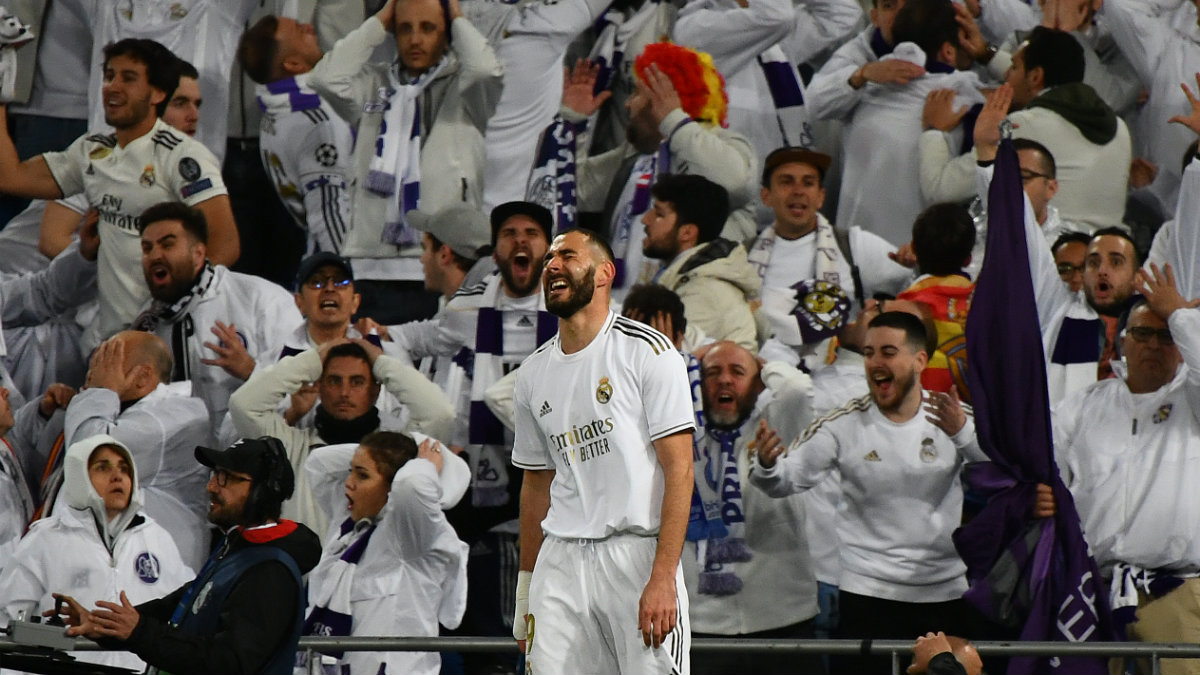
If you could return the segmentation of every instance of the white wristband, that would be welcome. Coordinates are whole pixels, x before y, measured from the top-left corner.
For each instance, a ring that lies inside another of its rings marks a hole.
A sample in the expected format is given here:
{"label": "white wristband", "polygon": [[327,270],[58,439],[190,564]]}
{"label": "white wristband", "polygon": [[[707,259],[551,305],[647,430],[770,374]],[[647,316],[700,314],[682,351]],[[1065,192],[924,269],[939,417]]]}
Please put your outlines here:
{"label": "white wristband", "polygon": [[532,571],[518,571],[517,583],[515,593],[515,611],[513,623],[513,637],[517,640],[526,640],[527,622],[526,617],[529,612],[529,591],[532,575]]}

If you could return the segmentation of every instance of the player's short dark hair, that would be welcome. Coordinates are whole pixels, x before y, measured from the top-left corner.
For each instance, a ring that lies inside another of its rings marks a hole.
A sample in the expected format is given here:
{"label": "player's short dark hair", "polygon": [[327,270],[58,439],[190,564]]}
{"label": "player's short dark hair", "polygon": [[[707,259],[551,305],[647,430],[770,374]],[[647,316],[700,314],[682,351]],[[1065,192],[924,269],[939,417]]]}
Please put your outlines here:
{"label": "player's short dark hair", "polygon": [[377,469],[387,484],[391,483],[397,471],[409,461],[417,456],[418,446],[414,439],[406,434],[390,431],[375,431],[364,436],[359,443],[375,463]]}
{"label": "player's short dark hair", "polygon": [[1067,244],[1073,242],[1082,244],[1086,247],[1091,243],[1092,235],[1086,233],[1075,231],[1068,231],[1058,236],[1051,246],[1051,250],[1052,254],[1056,254],[1058,250]]}
{"label": "player's short dark hair", "polygon": [[269,15],[262,18],[243,33],[237,48],[237,59],[246,74],[256,83],[263,84],[279,79],[275,62],[279,51],[279,45],[276,36],[279,23],[278,17]]}
{"label": "player's short dark hair", "polygon": [[107,69],[109,63],[114,57],[127,56],[143,64],[146,68],[148,81],[151,86],[164,92],[164,100],[156,106],[157,116],[162,116],[178,85],[180,70],[177,64],[179,60],[177,56],[160,43],[153,40],[136,38],[126,38],[105,46],[102,51],[103,57],[103,68]]}
{"label": "player's short dark hair", "polygon": [[[673,330],[681,335],[686,332],[687,324],[683,302],[677,293],[659,284],[637,284],[630,289],[622,305],[622,313],[627,316],[640,316],[643,323],[661,311],[670,317]],[[667,336],[674,341],[675,336]]]}
{"label": "player's short dark hair", "polygon": [[669,202],[677,214],[676,227],[693,223],[699,229],[698,243],[706,243],[718,238],[729,214],[729,203],[728,192],[721,186],[701,176],[689,174],[665,174],[658,177],[651,189],[652,196],[658,201]]}
{"label": "player's short dark hair", "polygon": [[599,233],[593,230],[582,227],[576,227],[559,232],[555,238],[571,233],[577,233],[582,236],[602,254],[604,261],[613,262],[615,263],[616,257],[609,242]]}
{"label": "player's short dark hair", "polygon": [[1053,154],[1041,143],[1031,139],[1019,138],[1013,140],[1013,146],[1015,150],[1031,150],[1038,153],[1039,160],[1038,160],[1040,171],[1045,174],[1050,178],[1056,178],[1056,163]]}
{"label": "player's short dark hair", "polygon": [[208,245],[208,231],[206,219],[203,213],[198,209],[176,201],[167,201],[153,205],[142,212],[137,221],[137,230],[139,235],[143,234],[146,228],[155,223],[170,220],[179,221],[186,232],[197,241]]}
{"label": "player's short dark hair", "polygon": [[908,0],[897,13],[892,28],[894,45],[904,42],[914,42],[925,54],[928,61],[937,60],[937,56],[945,42],[957,46],[959,30],[953,5],[950,0]]}
{"label": "player's short dark hair", "polygon": [[973,250],[976,234],[973,219],[966,208],[956,203],[939,203],[927,208],[915,219],[912,230],[912,242],[919,269],[922,273],[937,276],[945,276],[961,272]]}
{"label": "player's short dark hair", "polygon": [[888,311],[878,315],[868,324],[868,328],[893,328],[902,330],[905,334],[905,341],[914,352],[924,352],[929,355],[928,346],[930,341],[927,332],[926,326],[922,319],[910,313],[901,311]]}
{"label": "player's short dark hair", "polygon": [[1024,48],[1024,66],[1027,73],[1035,68],[1043,68],[1043,83],[1046,88],[1066,84],[1082,82],[1085,74],[1085,62],[1083,48],[1073,36],[1064,31],[1038,26],[1032,30]]}
{"label": "player's short dark hair", "polygon": [[357,359],[363,361],[367,366],[370,373],[371,383],[374,384],[375,380],[369,355],[361,345],[353,342],[349,342],[332,346],[327,353],[322,364],[322,377],[329,363],[334,359],[345,357]]}
{"label": "player's short dark hair", "polygon": [[1124,239],[1128,241],[1134,253],[1134,265],[1135,269],[1141,266],[1143,257],[1141,252],[1138,248],[1137,244],[1130,233],[1122,228],[1114,226],[1108,226],[1100,229],[1092,233],[1089,243],[1102,236],[1116,236]]}

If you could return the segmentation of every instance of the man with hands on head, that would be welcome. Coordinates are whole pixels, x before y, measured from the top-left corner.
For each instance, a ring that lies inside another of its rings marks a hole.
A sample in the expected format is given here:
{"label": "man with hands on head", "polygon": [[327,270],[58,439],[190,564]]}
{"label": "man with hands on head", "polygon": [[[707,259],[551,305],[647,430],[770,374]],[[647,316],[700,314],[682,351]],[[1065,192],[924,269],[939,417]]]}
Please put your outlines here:
{"label": "man with hands on head", "polygon": [[[870,393],[816,420],[796,439],[786,444],[764,422],[756,435],[757,450],[749,481],[773,496],[781,497],[815,488],[834,469],[840,474],[842,507],[837,515],[841,543],[840,616],[839,638],[902,638],[948,625],[961,625],[964,612],[961,596],[966,589],[965,567],[955,550],[950,536],[960,521],[963,496],[959,475],[963,462],[986,460],[975,438],[973,421],[955,393],[925,392],[920,386],[920,376],[928,360],[926,329],[920,318],[904,312],[885,312],[870,321],[862,351]],[[863,657],[842,659],[842,673],[884,672],[888,661]]]}

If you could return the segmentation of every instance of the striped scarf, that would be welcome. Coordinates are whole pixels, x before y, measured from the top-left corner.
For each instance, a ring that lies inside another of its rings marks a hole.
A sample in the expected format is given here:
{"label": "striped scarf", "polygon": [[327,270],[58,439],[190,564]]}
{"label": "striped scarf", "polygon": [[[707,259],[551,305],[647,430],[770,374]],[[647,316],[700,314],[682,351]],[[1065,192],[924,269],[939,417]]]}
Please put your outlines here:
{"label": "striped scarf", "polygon": [[757,61],[763,72],[775,108],[777,121],[785,146],[811,148],[815,140],[805,105],[802,82],[797,71],[780,46],[776,44],[758,56]]}
{"label": "striped scarf", "polygon": [[538,146],[537,157],[527,182],[525,200],[544,206],[553,214],[555,221],[554,233],[575,227],[577,210],[576,159],[576,138],[586,127],[586,122],[576,123],[568,121],[561,115],[557,115],[543,133]]}
{"label": "striped scarf", "polygon": [[[306,619],[301,634],[326,637],[335,636],[349,636],[353,627],[351,593],[358,563],[366,549],[376,528],[375,523],[365,519],[357,523],[348,517],[341,525],[339,538],[331,544],[327,552],[331,554],[341,550],[340,558],[333,563],[319,592],[312,601],[313,608]],[[323,652],[340,659],[345,652],[338,650]]]}
{"label": "striped scarf", "polygon": [[384,112],[365,184],[365,188],[378,196],[389,197],[382,242],[398,246],[412,246],[418,243],[417,232],[406,222],[405,213],[418,207],[420,191],[420,135],[421,127],[419,99],[425,87],[436,78],[448,61],[444,57],[439,63],[407,84],[400,81],[400,63],[396,62],[390,71],[392,93],[384,104]]}

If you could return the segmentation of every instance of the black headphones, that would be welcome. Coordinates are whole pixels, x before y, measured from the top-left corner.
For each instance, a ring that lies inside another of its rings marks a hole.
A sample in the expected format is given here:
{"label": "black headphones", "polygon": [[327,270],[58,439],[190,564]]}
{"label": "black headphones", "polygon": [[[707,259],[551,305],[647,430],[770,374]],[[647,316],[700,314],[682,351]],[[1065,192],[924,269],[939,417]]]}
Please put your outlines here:
{"label": "black headphones", "polygon": [[271,436],[263,436],[256,439],[266,447],[262,457],[264,475],[253,479],[245,508],[245,517],[248,522],[261,522],[278,514],[279,504],[292,496],[294,489],[294,473],[281,440]]}

